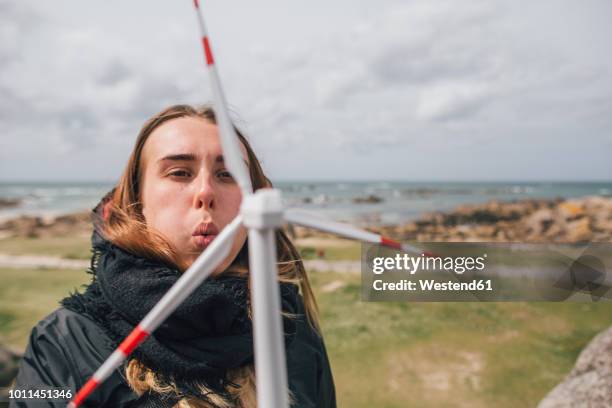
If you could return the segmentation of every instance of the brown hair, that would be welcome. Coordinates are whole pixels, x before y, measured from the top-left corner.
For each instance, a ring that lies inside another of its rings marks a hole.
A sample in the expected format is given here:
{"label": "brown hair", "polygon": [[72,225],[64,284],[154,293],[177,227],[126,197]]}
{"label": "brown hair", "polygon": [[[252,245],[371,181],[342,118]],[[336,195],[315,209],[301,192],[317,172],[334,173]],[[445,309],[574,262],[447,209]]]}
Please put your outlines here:
{"label": "brown hair", "polygon": [[[214,112],[208,105],[198,108],[187,105],[175,105],[167,108],[146,121],[138,136],[126,167],[107,207],[102,230],[105,237],[116,245],[134,254],[159,261],[183,271],[189,266],[180,260],[171,244],[161,235],[147,228],[143,214],[140,193],[142,178],[142,150],[151,133],[162,124],[171,120],[183,117],[199,117],[216,124]],[[309,323],[319,332],[318,307],[299,253],[284,231],[276,230],[276,242],[278,257],[278,277],[280,281],[299,283]],[[162,383],[152,370],[133,358],[126,367],[126,377],[131,388],[140,395],[148,391],[162,393],[179,393],[175,384]],[[227,372],[230,381],[239,384],[241,388],[228,387],[227,391],[233,396],[239,407],[256,407],[254,368],[250,365]],[[254,190],[272,187],[271,181],[266,177],[260,164],[248,141],[239,130],[235,128],[238,138],[247,151],[250,176]],[[175,406],[180,408],[195,407],[211,407],[233,407],[232,402],[216,394],[209,394],[209,389],[202,384],[200,388],[203,394],[208,394],[209,402],[184,396]],[[248,274],[248,247],[246,241],[227,271],[238,274]]]}

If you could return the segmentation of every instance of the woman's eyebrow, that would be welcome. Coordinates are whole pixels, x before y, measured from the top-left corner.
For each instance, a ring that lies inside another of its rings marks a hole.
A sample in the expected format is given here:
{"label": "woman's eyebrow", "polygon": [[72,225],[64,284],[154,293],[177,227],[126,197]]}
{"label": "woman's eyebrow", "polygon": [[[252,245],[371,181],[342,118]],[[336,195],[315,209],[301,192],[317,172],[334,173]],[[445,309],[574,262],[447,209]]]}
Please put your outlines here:
{"label": "woman's eyebrow", "polygon": [[[191,153],[178,153],[174,154],[167,155],[159,159],[157,163],[162,163],[166,161],[197,161],[200,157],[196,155]],[[224,164],[224,155],[217,155],[214,160],[215,164],[216,163]],[[248,163],[245,159],[244,161],[248,168]]]}
{"label": "woman's eyebrow", "polygon": [[188,153],[179,153],[177,154],[171,154],[163,157],[158,160],[158,164],[159,163],[166,161],[197,161],[199,157],[194,154]]}

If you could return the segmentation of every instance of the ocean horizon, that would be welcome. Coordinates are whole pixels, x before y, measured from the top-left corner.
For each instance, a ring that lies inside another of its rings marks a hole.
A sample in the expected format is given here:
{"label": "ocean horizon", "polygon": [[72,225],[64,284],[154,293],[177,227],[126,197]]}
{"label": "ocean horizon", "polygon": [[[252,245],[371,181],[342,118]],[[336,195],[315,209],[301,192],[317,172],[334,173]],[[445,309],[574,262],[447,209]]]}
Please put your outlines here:
{"label": "ocean horizon", "polygon": [[[379,224],[396,224],[406,222],[432,211],[447,211],[464,204],[477,204],[492,200],[511,201],[528,199],[576,198],[593,195],[612,197],[612,181],[395,181],[375,180],[361,181],[273,180],[275,186],[282,191],[285,205],[314,211],[325,218],[356,223],[360,225]],[[17,205],[0,208],[0,221],[23,215],[50,217],[92,209],[103,195],[113,187],[115,181],[0,181],[0,199],[17,201]]]}

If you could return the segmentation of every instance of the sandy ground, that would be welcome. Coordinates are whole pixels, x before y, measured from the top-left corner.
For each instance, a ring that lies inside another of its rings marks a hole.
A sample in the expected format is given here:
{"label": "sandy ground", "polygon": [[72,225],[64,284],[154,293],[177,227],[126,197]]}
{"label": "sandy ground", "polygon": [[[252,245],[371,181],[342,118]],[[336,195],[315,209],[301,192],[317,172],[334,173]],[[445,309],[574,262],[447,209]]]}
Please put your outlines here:
{"label": "sandy ground", "polygon": [[26,268],[30,269],[34,268],[47,269],[85,269],[89,267],[90,263],[88,260],[77,260],[48,256],[41,256],[29,255],[19,256],[3,254],[0,253],[0,267],[9,268]]}
{"label": "sandy ground", "polygon": [[[75,260],[49,256],[39,256],[29,255],[19,256],[3,254],[0,253],[0,267],[7,268],[26,268],[30,269],[34,268],[45,269],[68,269],[83,270],[88,268],[90,263],[88,260]],[[360,273],[360,261],[337,261],[315,260],[308,260],[304,262],[306,269],[310,272],[319,272],[330,271],[350,273]]]}

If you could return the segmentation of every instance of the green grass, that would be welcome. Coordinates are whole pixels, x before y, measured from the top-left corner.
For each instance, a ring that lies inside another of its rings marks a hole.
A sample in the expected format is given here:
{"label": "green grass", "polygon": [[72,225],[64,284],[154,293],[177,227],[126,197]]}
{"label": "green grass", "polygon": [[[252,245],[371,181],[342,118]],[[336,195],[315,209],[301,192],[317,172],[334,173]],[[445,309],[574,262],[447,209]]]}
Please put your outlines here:
{"label": "green grass", "polygon": [[322,251],[323,259],[332,261],[341,260],[354,260],[359,261],[361,258],[361,244],[357,242],[343,239],[313,238],[306,238],[296,240],[296,246],[304,260],[315,259],[319,259],[318,252]]}
{"label": "green grass", "polygon": [[90,250],[91,244],[90,237],[74,235],[70,236],[55,237],[51,239],[41,238],[32,238],[16,237],[0,239],[0,253],[15,255],[24,255],[55,256],[72,259],[88,259],[92,256]]}
{"label": "green grass", "polygon": [[[598,333],[612,324],[612,303],[447,303],[361,302],[360,275],[328,272],[310,274],[320,304],[322,324],[336,384],[338,405],[342,407],[494,407],[498,408],[533,406],[569,372],[582,348]],[[90,279],[84,271],[0,269],[0,340],[18,348],[24,348],[33,325],[57,307],[60,299]],[[47,241],[18,239],[0,241],[0,253],[31,253],[61,256],[88,257],[88,240],[77,238],[59,238]],[[297,244],[301,249],[312,248],[311,256],[316,258],[316,248],[325,247],[325,259],[359,259],[360,245],[344,241],[333,244],[311,240]],[[326,291],[326,285],[339,280],[343,286],[331,292]]]}
{"label": "green grass", "polygon": [[[69,236],[55,237],[51,239],[43,238],[35,238],[15,237],[0,239],[0,253],[15,255],[34,255],[55,256],[72,259],[89,259],[91,255],[90,250],[90,236]],[[317,259],[317,250],[324,249],[324,259],[329,260],[359,260],[361,256],[361,244],[353,241],[337,239],[305,239],[302,245],[298,239],[297,248],[305,259]]]}
{"label": "green grass", "polygon": [[0,319],[0,341],[20,349],[25,349],[30,331],[36,323],[59,306],[58,302],[75,288],[91,280],[91,276],[84,271],[44,269],[39,270],[31,269],[11,269],[1,268],[0,273]]}
{"label": "green grass", "polygon": [[[342,274],[326,273],[312,275],[322,313],[323,327],[337,386],[339,406],[362,407],[453,407],[457,406],[486,407],[494,405],[500,407],[533,406],[568,373],[580,351],[592,337],[612,324],[612,303],[409,303],[389,302],[366,303],[360,301],[359,277]],[[320,287],[336,279],[347,283],[344,287],[331,293],[322,293]]]}

